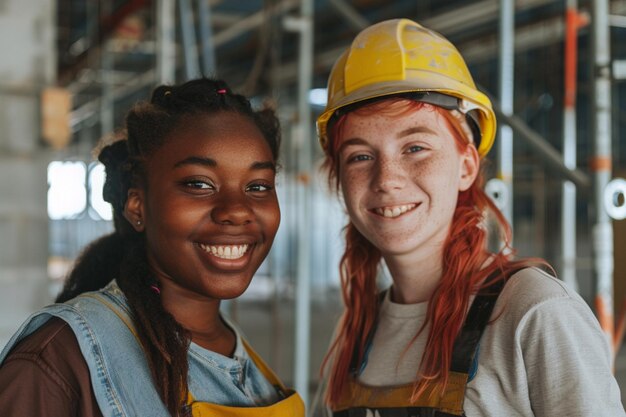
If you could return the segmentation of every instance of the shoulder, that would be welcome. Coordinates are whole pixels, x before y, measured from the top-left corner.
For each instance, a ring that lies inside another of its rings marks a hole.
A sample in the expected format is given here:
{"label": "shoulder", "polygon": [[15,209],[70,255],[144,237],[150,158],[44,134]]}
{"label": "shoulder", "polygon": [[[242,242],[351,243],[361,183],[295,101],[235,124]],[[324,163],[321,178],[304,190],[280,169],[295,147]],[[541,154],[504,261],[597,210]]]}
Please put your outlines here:
{"label": "shoulder", "polygon": [[511,276],[504,287],[496,305],[496,313],[503,312],[511,318],[521,319],[528,314],[536,310],[549,309],[553,306],[562,306],[567,305],[574,309],[579,309],[592,314],[586,302],[573,290],[561,281],[538,268],[532,267],[520,270]]}
{"label": "shoulder", "polygon": [[7,416],[40,415],[80,415],[88,417],[101,416],[91,385],[89,369],[82,355],[76,338],[70,326],[61,319],[53,317],[34,332],[15,345],[0,368],[0,407]]}
{"label": "shoulder", "polygon": [[562,281],[549,274],[541,269],[534,267],[530,267],[519,270],[511,276],[504,287],[503,294],[514,292],[517,297],[522,297],[524,301],[533,302],[554,298],[573,298],[578,299],[580,298],[576,292],[571,289]]}
{"label": "shoulder", "polygon": [[597,319],[587,303],[573,290],[563,282],[541,270],[537,268],[527,268],[517,272],[508,280],[499,297],[492,316],[494,328],[501,332],[505,332],[511,339],[523,344],[529,343],[542,338],[551,340],[558,335],[561,337],[576,334],[606,342]]}
{"label": "shoulder", "polygon": [[2,364],[0,371],[0,383],[3,391],[13,384],[31,392],[35,390],[54,391],[64,394],[67,400],[71,401],[76,399],[79,391],[76,373],[83,369],[88,376],[88,371],[81,354],[75,337],[71,329],[62,319],[52,318],[36,331],[16,344]]}
{"label": "shoulder", "polygon": [[61,319],[52,317],[36,331],[19,342],[12,350],[5,362],[16,356],[30,356],[39,358],[46,357],[60,352],[59,348],[65,348],[65,356],[73,352],[80,353],[76,339],[71,329],[67,323]]}
{"label": "shoulder", "polygon": [[82,373],[88,376],[89,372],[72,329],[65,321],[53,317],[39,329],[18,343],[12,350],[2,365],[6,366],[12,362],[28,362],[39,367],[42,371],[56,380],[59,384],[71,389],[78,385],[78,375]]}
{"label": "shoulder", "polygon": [[72,333],[67,323],[60,319],[52,317],[36,331],[27,337],[15,346],[12,351],[12,355],[16,353],[41,354],[52,346],[67,332]]}

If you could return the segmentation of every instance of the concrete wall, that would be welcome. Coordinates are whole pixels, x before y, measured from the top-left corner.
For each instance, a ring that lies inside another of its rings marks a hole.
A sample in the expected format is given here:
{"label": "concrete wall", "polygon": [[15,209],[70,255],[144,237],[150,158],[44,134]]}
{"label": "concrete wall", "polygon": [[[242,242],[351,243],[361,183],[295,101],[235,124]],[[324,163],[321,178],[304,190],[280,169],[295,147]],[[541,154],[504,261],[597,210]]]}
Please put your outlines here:
{"label": "concrete wall", "polygon": [[55,41],[55,2],[51,0],[0,0],[0,87],[0,347],[4,345],[12,333],[28,314],[50,301],[47,273],[48,241],[48,221],[46,209],[47,179],[46,172],[49,159],[49,151],[41,145],[39,133],[39,94],[42,88],[54,83],[56,64]]}

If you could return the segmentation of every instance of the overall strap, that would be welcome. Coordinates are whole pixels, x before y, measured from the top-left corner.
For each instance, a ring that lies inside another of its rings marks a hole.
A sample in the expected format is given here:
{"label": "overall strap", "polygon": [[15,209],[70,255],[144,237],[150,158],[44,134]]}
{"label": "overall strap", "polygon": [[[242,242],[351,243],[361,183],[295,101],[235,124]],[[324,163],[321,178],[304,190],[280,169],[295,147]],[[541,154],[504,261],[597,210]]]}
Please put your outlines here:
{"label": "overall strap", "polygon": [[[364,370],[367,364],[368,357],[376,330],[378,323],[378,314],[372,327],[367,336],[365,344],[365,350],[362,358],[359,358],[358,349],[356,346],[352,354],[349,370],[350,374],[356,377]],[[382,290],[377,296],[377,304],[380,308],[388,290]],[[359,338],[356,340],[360,340],[360,336]]]}
{"label": "overall strap", "polygon": [[256,365],[259,370],[265,377],[277,390],[283,398],[288,397],[289,391],[276,374],[267,364],[256,352],[243,337],[241,339],[244,346],[253,363]]}
{"label": "overall strap", "polygon": [[506,279],[497,279],[501,272],[500,270],[496,270],[486,279],[489,281],[496,280],[494,283],[480,290],[476,296],[471,306],[466,318],[463,326],[454,343],[451,361],[450,371],[455,372],[462,373],[470,375],[470,381],[475,371],[476,361],[480,340],[491,316],[499,295],[504,286]]}
{"label": "overall strap", "polygon": [[369,417],[373,415],[377,416],[404,417],[460,417],[456,414],[451,414],[433,408],[419,407],[393,407],[389,408],[385,408],[382,414],[379,410],[377,414],[372,414],[371,410],[367,408],[353,408],[333,413],[333,417]]}
{"label": "overall strap", "polygon": [[100,293],[92,292],[94,293],[88,293],[82,294],[83,297],[87,297],[95,299],[108,308],[119,318],[133,335],[140,347],[142,345],[139,336],[130,317],[129,312],[120,305],[111,301],[107,300],[105,296]]}

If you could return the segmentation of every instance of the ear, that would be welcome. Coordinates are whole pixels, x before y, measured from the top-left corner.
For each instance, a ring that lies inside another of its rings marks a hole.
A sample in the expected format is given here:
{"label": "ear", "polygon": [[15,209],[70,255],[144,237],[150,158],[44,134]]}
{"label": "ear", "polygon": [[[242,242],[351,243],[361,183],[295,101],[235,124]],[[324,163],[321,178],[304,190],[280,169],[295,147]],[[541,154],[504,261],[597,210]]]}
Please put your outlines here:
{"label": "ear", "polygon": [[145,228],[145,199],[143,190],[139,188],[129,188],[127,198],[124,210],[124,216],[134,229],[138,232],[143,232]]}
{"label": "ear", "polygon": [[476,147],[472,145],[468,145],[460,156],[461,159],[460,174],[459,191],[465,191],[471,187],[479,173],[480,165],[480,158]]}

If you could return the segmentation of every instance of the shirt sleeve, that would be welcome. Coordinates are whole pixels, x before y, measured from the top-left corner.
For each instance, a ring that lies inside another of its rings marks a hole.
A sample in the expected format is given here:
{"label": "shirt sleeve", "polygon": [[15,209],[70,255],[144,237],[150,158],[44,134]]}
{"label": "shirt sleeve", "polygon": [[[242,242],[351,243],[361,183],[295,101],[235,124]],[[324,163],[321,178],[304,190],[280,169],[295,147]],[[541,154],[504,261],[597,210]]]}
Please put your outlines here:
{"label": "shirt sleeve", "polygon": [[88,368],[83,358],[74,335],[70,328],[61,319],[52,319],[36,332],[23,340],[13,349],[0,368],[0,409],[3,417],[43,416],[66,417],[98,417],[102,416],[94,396],[90,381]]}
{"label": "shirt sleeve", "polygon": [[594,315],[582,299],[568,298],[554,298],[546,300],[535,306],[530,310],[518,328],[519,348],[523,357],[528,379],[528,391],[533,412],[537,417],[558,415],[574,417],[580,416],[613,417],[626,416],[621,401],[620,390],[612,373],[611,357],[608,342]]}
{"label": "shirt sleeve", "polygon": [[21,354],[10,355],[5,365],[0,369],[0,407],[5,417],[38,416],[77,416],[74,404],[77,400],[67,385],[47,365],[36,358],[26,357]]}

